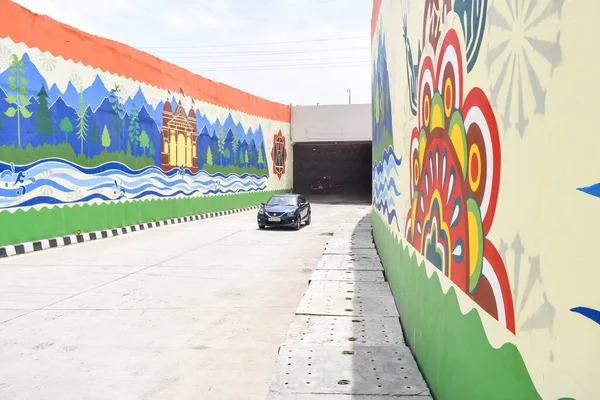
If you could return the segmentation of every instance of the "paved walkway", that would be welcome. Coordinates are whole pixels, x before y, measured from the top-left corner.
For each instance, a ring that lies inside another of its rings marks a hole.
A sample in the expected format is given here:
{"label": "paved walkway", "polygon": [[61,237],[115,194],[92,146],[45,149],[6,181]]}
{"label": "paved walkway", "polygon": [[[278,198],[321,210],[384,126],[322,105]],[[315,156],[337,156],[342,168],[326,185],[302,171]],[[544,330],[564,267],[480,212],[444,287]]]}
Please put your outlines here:
{"label": "paved walkway", "polygon": [[266,398],[278,350],[311,275],[331,234],[348,213],[361,207],[314,205],[312,225],[297,231],[257,230],[254,212],[164,227],[123,236],[0,260],[0,399],[21,400],[147,399],[262,400]]}
{"label": "paved walkway", "polygon": [[346,209],[343,218],[344,223],[339,225],[327,245],[306,293],[302,299],[279,352],[270,388],[268,400],[347,400],[354,399],[369,400],[402,399],[424,400],[432,398],[410,351],[403,341],[403,334],[395,304],[388,284],[384,279],[383,269],[373,244],[370,221],[370,207],[356,209]]}

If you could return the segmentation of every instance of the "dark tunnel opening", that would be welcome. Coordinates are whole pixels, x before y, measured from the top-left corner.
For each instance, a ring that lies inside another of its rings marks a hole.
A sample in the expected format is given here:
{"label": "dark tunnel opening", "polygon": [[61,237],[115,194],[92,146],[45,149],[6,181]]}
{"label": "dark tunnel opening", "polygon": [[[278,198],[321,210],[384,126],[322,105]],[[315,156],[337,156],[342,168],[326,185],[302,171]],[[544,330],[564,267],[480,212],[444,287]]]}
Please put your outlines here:
{"label": "dark tunnel opening", "polygon": [[306,195],[311,202],[342,204],[371,204],[372,175],[371,170],[372,149],[371,142],[337,142],[315,143],[300,143],[294,144],[293,151],[294,157],[293,166],[294,192]]}

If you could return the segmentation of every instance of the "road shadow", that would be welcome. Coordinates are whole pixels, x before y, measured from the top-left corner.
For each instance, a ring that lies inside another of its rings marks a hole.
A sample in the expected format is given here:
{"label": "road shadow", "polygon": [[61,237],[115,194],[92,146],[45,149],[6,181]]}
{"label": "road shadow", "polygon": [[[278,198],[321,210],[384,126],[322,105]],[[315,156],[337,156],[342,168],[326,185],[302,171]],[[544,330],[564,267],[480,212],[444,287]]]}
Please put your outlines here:
{"label": "road shadow", "polygon": [[255,230],[257,231],[266,232],[298,232],[304,229],[306,226],[303,224],[300,229],[301,230],[296,231],[295,228],[291,227],[277,227],[279,226],[266,227],[265,229],[261,229],[257,227]]}
{"label": "road shadow", "polygon": [[[352,369],[352,378],[363,377],[368,373],[377,380],[377,390],[386,386],[408,391],[400,397],[421,398],[425,400],[431,400],[435,399],[427,387],[427,383],[424,379],[421,368],[412,349],[406,345],[404,352],[395,345],[389,344],[399,339],[402,343],[407,344],[406,339],[400,316],[394,317],[381,317],[389,320],[395,319],[400,326],[400,337],[385,336],[379,340],[385,340],[377,346],[381,352],[377,354],[371,354],[372,361],[378,361],[377,358],[384,359],[395,359],[399,361],[403,358],[410,357],[414,359],[416,370],[412,371],[419,374],[421,378],[415,377],[414,374],[408,373],[409,368],[401,367],[397,370],[366,371],[371,367],[359,362],[354,362]],[[354,239],[351,243],[350,250],[357,255],[367,247],[374,250],[377,260],[381,261],[379,254],[374,242],[372,223],[372,209],[358,223],[353,232],[353,237],[360,237],[361,241]],[[363,293],[359,295],[353,294],[353,309],[357,310],[363,307],[360,300],[370,295]],[[358,323],[352,326],[352,338],[362,338],[365,331]],[[382,273],[389,292],[389,296],[393,296],[386,273],[385,268]],[[351,346],[354,351],[365,345],[358,341],[353,341]],[[355,321],[360,321],[371,316],[356,317]],[[370,228],[366,236],[364,227],[367,223]],[[380,296],[381,294],[374,293],[370,296]],[[372,346],[369,351],[377,352]],[[422,388],[423,383],[426,387]]]}

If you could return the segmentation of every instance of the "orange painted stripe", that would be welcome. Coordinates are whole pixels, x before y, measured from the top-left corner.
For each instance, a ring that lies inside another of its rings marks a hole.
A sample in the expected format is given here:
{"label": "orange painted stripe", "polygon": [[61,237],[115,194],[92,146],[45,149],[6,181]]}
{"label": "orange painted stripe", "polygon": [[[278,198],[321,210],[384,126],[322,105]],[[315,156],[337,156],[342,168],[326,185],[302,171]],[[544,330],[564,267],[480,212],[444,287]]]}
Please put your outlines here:
{"label": "orange painted stripe", "polygon": [[373,39],[377,26],[377,25],[379,18],[379,14],[382,0],[373,0],[373,9],[371,21],[371,38]]}
{"label": "orange painted stripe", "polygon": [[279,121],[291,122],[291,106],[274,102],[252,95],[224,84],[215,82],[151,55],[115,41],[88,34],[54,20],[46,16],[36,14],[9,0],[0,0],[0,38],[10,38],[16,43],[23,43],[31,48],[36,47],[43,51],[90,66],[164,89],[179,92],[182,88],[185,95],[223,107],[257,116]]}

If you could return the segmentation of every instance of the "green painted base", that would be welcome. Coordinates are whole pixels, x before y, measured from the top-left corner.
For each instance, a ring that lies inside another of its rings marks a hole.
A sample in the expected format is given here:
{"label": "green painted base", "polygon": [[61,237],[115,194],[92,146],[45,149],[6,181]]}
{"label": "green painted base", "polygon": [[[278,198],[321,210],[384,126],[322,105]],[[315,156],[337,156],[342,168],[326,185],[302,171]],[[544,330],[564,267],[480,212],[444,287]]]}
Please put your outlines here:
{"label": "green painted base", "polygon": [[413,352],[435,398],[441,400],[484,400],[532,400],[541,398],[534,385],[518,349],[512,344],[505,344],[499,349],[493,348],[489,343],[478,312],[473,309],[464,316],[460,310],[457,296],[453,287],[444,295],[437,273],[428,279],[424,263],[419,263],[415,256],[411,256],[408,250],[395,239],[382,218],[374,211],[373,216],[373,228],[376,245],[382,260],[401,318],[407,342]]}
{"label": "green painted base", "polygon": [[26,242],[74,234],[78,231],[87,232],[120,227],[147,222],[198,214],[246,207],[259,204],[274,194],[290,192],[287,190],[281,190],[238,194],[234,195],[138,201],[123,203],[112,203],[96,205],[85,204],[70,207],[21,210],[11,213],[6,211],[0,212],[0,246]]}

